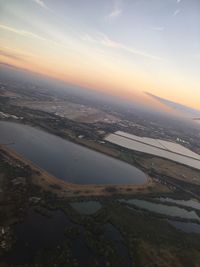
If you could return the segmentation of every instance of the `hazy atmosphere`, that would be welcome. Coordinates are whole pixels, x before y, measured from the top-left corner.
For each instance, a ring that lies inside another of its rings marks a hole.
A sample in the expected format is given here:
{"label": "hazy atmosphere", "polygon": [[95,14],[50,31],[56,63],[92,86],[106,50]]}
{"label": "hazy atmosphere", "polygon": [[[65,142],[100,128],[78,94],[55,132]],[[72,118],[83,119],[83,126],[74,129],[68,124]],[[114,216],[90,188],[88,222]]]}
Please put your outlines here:
{"label": "hazy atmosphere", "polygon": [[0,267],[200,267],[200,0],[0,0]]}
{"label": "hazy atmosphere", "polygon": [[0,0],[0,61],[6,63],[57,78],[95,90],[99,90],[129,98],[141,97],[140,92],[146,91],[156,95],[194,108],[199,109],[200,90],[199,86],[200,82],[199,70],[200,66],[200,18],[199,14],[200,4],[198,0],[112,0],[60,0],[56,1],[52,0],[12,0],[6,1]]}

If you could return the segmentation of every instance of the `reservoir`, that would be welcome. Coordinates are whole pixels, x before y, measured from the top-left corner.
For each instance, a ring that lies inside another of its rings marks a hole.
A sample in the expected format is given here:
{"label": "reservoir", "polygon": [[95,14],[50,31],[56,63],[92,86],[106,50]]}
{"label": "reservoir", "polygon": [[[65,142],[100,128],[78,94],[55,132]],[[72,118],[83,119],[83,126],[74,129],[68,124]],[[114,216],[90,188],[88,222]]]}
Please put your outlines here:
{"label": "reservoir", "polygon": [[0,124],[0,144],[8,144],[7,146],[14,150],[40,167],[57,177],[68,182],[80,184],[142,184],[147,181],[146,175],[138,169],[126,163],[84,147],[65,140],[59,137],[29,126],[17,123],[1,121]]}

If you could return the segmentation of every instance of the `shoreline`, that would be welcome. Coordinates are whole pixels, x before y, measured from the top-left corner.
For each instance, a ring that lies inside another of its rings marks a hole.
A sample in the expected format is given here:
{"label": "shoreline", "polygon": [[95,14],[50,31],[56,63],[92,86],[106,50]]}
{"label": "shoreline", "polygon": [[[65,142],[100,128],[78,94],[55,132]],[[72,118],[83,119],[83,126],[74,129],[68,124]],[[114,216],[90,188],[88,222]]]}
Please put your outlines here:
{"label": "shoreline", "polygon": [[[100,144],[94,140],[80,139],[76,137],[65,136],[63,132],[59,133],[55,131],[52,129],[36,125],[37,124],[27,122],[23,122],[14,120],[4,120],[0,119],[0,122],[8,122],[15,123],[35,128],[44,132],[60,138],[66,141],[74,143],[74,144],[82,146],[90,150],[95,151],[99,153],[104,155],[109,156],[123,162],[125,162],[145,173],[147,175],[146,173],[148,170],[144,168],[136,162],[134,162],[134,166],[122,158],[120,158],[121,149],[122,151],[125,149],[130,152],[134,154],[137,157],[141,157],[141,156],[149,158],[150,157],[166,161],[166,163],[170,164],[170,163],[179,165],[194,171],[199,171],[199,169],[179,162],[177,162],[171,159],[139,151],[126,148],[127,147],[122,147],[118,145],[107,141],[112,148],[104,145]],[[111,133],[107,134],[108,135]]]}
{"label": "shoreline", "polygon": [[147,181],[142,184],[78,184],[70,183],[66,181],[60,179],[54,176],[50,173],[40,167],[14,150],[9,148],[4,145],[0,145],[0,149],[6,153],[9,157],[22,163],[29,166],[33,172],[32,176],[32,180],[33,184],[38,185],[45,191],[50,191],[57,194],[57,196],[62,197],[81,197],[88,196],[86,197],[99,196],[110,196],[118,194],[123,195],[139,193],[145,193],[150,190],[156,188],[156,184],[151,177],[147,175]]}
{"label": "shoreline", "polygon": [[[193,177],[199,177],[197,170],[181,164],[176,163],[172,161],[151,155],[139,153],[132,153],[134,152],[127,149],[124,151],[114,145],[104,145],[100,144],[94,140],[78,139],[73,133],[65,132],[59,132],[51,128],[35,125],[33,123],[9,120],[2,120],[4,121],[17,123],[38,129],[47,133],[61,138],[65,141],[71,142],[77,145],[80,145],[88,149],[116,159],[137,168],[145,174],[147,179],[146,183],[140,184],[76,184],[68,182],[52,175],[21,155],[14,153],[23,160],[22,161],[26,160],[27,164],[33,166],[33,164],[38,171],[39,168],[41,173],[46,173],[47,180],[49,184],[56,184],[60,185],[68,191],[72,191],[75,193],[62,194],[67,196],[81,195],[101,195],[132,194],[145,192],[143,193],[156,193],[172,192],[174,184],[176,185],[180,183],[185,182],[191,185],[198,186],[200,185],[200,180],[192,181]],[[169,183],[161,178],[163,175],[167,179],[174,179],[173,184]],[[112,187],[113,193],[105,191],[109,191],[109,187]],[[182,187],[178,186],[178,188],[186,192]],[[41,183],[38,179],[38,183],[41,184]],[[61,189],[59,193],[62,193]]]}

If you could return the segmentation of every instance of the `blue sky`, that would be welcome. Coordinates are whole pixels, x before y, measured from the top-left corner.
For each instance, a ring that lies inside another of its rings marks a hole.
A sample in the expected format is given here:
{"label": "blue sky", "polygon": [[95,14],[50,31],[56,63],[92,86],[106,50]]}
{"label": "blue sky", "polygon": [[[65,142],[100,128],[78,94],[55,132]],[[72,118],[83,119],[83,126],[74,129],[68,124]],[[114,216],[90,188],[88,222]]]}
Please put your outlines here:
{"label": "blue sky", "polygon": [[0,0],[0,61],[35,71],[88,87],[128,97],[138,92],[146,91],[196,108],[200,107],[200,0],[194,0],[58,0]]}

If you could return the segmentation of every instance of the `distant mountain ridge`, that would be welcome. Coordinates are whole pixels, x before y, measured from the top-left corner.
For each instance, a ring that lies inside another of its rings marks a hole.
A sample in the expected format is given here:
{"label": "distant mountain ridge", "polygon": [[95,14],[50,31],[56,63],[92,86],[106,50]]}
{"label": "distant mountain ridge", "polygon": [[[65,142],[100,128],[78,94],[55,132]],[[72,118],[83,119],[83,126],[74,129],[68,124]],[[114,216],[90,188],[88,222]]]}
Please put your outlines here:
{"label": "distant mountain ridge", "polygon": [[184,114],[194,119],[195,120],[199,120],[200,118],[200,110],[192,108],[189,107],[182,104],[177,103],[163,98],[159,97],[148,92],[145,92],[146,95],[150,96],[150,97],[155,99],[161,103]]}

